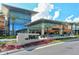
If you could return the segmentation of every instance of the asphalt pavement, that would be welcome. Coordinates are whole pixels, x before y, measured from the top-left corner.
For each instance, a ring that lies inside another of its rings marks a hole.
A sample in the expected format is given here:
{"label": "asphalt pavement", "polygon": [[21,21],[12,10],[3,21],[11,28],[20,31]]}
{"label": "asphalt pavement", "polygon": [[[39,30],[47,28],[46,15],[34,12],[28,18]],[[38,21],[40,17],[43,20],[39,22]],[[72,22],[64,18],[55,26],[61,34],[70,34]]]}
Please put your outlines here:
{"label": "asphalt pavement", "polygon": [[29,49],[25,48],[21,51],[9,54],[12,55],[79,55],[79,39],[76,39],[78,40],[74,40],[65,42],[60,42],[59,44],[55,43],[56,44],[51,44],[43,46],[38,47],[38,46],[27,48]]}

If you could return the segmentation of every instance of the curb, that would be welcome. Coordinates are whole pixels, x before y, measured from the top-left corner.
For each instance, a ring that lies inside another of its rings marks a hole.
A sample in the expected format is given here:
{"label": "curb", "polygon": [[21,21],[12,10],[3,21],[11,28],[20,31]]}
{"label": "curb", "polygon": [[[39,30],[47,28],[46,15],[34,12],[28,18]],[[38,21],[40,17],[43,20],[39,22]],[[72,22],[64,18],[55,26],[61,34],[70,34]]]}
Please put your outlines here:
{"label": "curb", "polygon": [[15,53],[16,52],[24,50],[23,49],[22,47],[21,49],[17,49],[9,51],[1,52],[0,55],[7,55],[11,53]]}
{"label": "curb", "polygon": [[54,46],[59,44],[63,44],[65,42],[61,42],[59,43],[51,44],[41,47],[39,47],[33,50],[37,50],[42,49],[47,47]]}

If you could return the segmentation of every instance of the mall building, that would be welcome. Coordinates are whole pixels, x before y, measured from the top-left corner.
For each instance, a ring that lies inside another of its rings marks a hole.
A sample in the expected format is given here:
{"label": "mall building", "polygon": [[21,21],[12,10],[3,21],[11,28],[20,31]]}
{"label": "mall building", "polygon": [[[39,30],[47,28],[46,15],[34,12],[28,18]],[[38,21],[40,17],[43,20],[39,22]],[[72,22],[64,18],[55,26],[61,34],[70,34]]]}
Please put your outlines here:
{"label": "mall building", "polygon": [[[3,31],[5,35],[16,35],[16,31],[22,30],[21,31],[24,29],[27,30],[27,26],[24,25],[30,22],[31,22],[31,17],[37,13],[38,12],[33,11],[20,8],[11,6],[4,4],[2,4],[1,11],[2,15],[0,15],[0,33],[3,33]],[[12,29],[12,27],[13,27],[13,28]]]}
{"label": "mall building", "polygon": [[11,6],[4,4],[2,4],[0,15],[0,34],[3,35],[1,34],[8,35],[16,35],[18,33],[25,33],[29,32],[30,33],[39,33],[40,35],[51,34],[61,34],[59,35],[66,34],[79,34],[79,24],[77,23],[70,23],[59,21],[54,20],[44,19],[42,18],[32,22],[31,21],[32,19],[30,18],[38,13],[39,12],[24,9],[16,7]]}

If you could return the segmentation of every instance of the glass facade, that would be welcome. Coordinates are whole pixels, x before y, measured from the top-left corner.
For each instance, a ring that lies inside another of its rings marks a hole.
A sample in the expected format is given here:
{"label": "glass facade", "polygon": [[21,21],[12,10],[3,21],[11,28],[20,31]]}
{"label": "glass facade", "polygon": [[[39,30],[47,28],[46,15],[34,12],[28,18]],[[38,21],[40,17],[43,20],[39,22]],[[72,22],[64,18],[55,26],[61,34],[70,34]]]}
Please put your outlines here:
{"label": "glass facade", "polygon": [[[33,11],[20,8],[18,8],[16,7],[3,4],[2,5],[2,9],[1,7],[4,17],[5,15],[5,25],[6,23],[5,28],[5,34],[7,35],[11,35],[13,31],[13,36],[15,32],[16,35],[16,31],[24,29],[27,29],[27,26],[25,26],[27,23],[31,22],[31,16],[37,13],[38,12]],[[14,22],[13,20],[14,17]],[[13,28],[14,28],[14,29],[13,30]]]}
{"label": "glass facade", "polygon": [[[33,22],[29,24],[28,23],[29,31],[29,32],[36,33],[38,33],[42,35],[43,34],[57,34],[61,35],[65,34],[70,35],[72,30],[71,31],[71,26],[73,26],[69,23],[66,23],[62,22],[64,23],[61,22],[48,20],[44,19],[40,19],[40,20]],[[43,21],[42,22],[42,20],[43,20]]]}
{"label": "glass facade", "polygon": [[[26,13],[28,14],[22,14],[24,13],[14,11],[10,11],[9,14],[10,16],[9,17],[10,21],[9,19],[9,27],[10,25],[9,29],[10,27],[10,32],[13,32],[12,31],[12,17],[14,16],[15,17],[14,24],[14,32],[16,32],[18,30],[24,29],[28,27],[24,25],[28,24],[27,23],[31,22],[31,14],[29,13],[30,14]],[[11,34],[12,33],[10,33],[10,34]]]}
{"label": "glass facade", "polygon": [[[39,24],[35,24],[35,25],[29,27],[30,30],[41,30],[42,25],[41,24],[43,23],[38,23]],[[43,22],[44,26],[44,29],[50,28],[50,27],[58,25],[59,24],[48,23],[44,23]]]}
{"label": "glass facade", "polygon": [[[29,32],[32,33],[38,33],[42,35],[42,31],[44,30],[44,34],[48,34],[48,30],[52,29],[51,28],[51,27],[59,25],[57,24],[47,22],[49,23],[46,22],[42,22],[40,23],[39,23],[29,26]],[[44,26],[44,27],[43,28],[43,26]]]}

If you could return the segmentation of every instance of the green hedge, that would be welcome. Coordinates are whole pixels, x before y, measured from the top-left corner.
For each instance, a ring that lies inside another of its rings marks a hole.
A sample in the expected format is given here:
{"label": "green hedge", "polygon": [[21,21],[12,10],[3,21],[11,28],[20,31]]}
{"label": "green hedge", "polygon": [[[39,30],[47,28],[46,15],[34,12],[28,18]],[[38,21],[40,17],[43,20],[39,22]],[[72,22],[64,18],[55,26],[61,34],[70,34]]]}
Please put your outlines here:
{"label": "green hedge", "polygon": [[0,35],[0,39],[13,39],[17,37],[15,36],[6,36],[2,35],[1,37]]}
{"label": "green hedge", "polygon": [[75,36],[79,38],[79,35],[75,35]]}
{"label": "green hedge", "polygon": [[6,44],[6,42],[0,42],[0,45]]}

